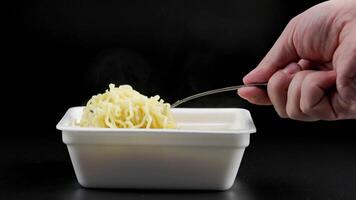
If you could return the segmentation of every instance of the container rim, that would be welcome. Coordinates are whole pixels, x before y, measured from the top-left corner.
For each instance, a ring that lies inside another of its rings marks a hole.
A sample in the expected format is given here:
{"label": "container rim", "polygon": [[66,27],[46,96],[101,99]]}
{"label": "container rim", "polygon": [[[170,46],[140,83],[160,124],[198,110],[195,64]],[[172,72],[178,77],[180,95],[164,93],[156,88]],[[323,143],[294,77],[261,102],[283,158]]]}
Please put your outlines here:
{"label": "container rim", "polygon": [[65,114],[56,126],[56,129],[61,130],[62,132],[83,133],[81,132],[96,133],[111,133],[116,134],[114,133],[120,134],[124,133],[147,134],[152,134],[156,135],[165,134],[170,134],[175,133],[184,135],[185,134],[192,134],[190,133],[199,134],[214,134],[216,133],[224,135],[239,134],[251,134],[256,132],[256,129],[249,111],[243,108],[173,108],[172,110],[178,111],[189,110],[194,110],[200,112],[204,112],[212,110],[217,111],[227,111],[225,110],[234,111],[240,111],[244,112],[243,114],[247,117],[248,121],[248,127],[250,128],[244,129],[231,129],[215,130],[193,129],[153,129],[131,128],[95,128],[72,126],[65,125],[65,121],[68,116],[75,110],[84,108],[80,106],[78,107],[73,107],[69,108]]}

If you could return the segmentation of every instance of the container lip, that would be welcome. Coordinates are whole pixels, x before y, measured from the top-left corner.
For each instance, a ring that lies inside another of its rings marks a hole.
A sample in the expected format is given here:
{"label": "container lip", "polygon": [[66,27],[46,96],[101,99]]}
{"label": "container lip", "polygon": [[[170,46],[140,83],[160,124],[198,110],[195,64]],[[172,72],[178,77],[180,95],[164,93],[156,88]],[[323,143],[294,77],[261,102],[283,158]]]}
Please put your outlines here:
{"label": "container lip", "polygon": [[252,120],[250,113],[247,109],[241,108],[172,108],[176,111],[190,110],[194,110],[198,112],[204,112],[213,110],[216,111],[224,111],[228,110],[233,111],[241,111],[245,113],[248,117],[251,123],[248,129],[233,129],[215,130],[193,129],[151,129],[129,128],[131,129],[125,128],[95,128],[72,126],[68,126],[64,124],[64,121],[70,113],[74,110],[79,109],[84,107],[82,106],[78,107],[73,107],[69,108],[65,114],[56,126],[56,129],[61,130],[62,132],[83,133],[81,132],[100,133],[108,133],[119,134],[128,133],[157,135],[170,134],[175,134],[173,133],[182,134],[208,134],[230,135],[241,134],[250,134],[256,132],[256,128]]}

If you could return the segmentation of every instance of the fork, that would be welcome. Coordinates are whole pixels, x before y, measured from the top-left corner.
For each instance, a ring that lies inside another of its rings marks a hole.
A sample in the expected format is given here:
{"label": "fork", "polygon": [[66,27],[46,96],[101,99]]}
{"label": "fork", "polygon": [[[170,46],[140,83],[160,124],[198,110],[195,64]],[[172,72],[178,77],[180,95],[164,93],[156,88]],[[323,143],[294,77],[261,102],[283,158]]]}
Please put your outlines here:
{"label": "fork", "polygon": [[203,92],[192,95],[177,101],[170,106],[173,108],[174,108],[188,101],[201,97],[218,93],[224,92],[231,91],[246,87],[258,87],[265,90],[267,89],[267,82],[263,83],[254,83],[242,85],[232,86],[216,89]]}

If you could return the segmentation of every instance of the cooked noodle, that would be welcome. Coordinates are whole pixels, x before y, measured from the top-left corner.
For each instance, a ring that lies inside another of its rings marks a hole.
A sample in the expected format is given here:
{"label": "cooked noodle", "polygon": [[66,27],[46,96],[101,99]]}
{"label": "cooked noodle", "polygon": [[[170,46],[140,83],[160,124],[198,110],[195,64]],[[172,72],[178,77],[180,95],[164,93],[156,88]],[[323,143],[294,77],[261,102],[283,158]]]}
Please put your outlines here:
{"label": "cooked noodle", "polygon": [[132,87],[128,85],[122,85],[116,88],[114,84],[109,84],[109,90],[102,94],[94,95],[88,102],[83,111],[82,117],[79,123],[80,127],[90,127],[113,128],[175,128],[176,126],[174,119],[172,117],[170,109],[170,104],[166,103],[157,95],[149,98],[132,89]]}

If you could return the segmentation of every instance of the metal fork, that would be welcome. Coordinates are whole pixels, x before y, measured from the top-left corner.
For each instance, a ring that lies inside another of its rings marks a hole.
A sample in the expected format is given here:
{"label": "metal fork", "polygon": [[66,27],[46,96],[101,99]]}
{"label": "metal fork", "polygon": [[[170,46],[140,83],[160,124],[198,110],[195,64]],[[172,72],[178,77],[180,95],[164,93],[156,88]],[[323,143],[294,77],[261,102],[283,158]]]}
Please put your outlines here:
{"label": "metal fork", "polygon": [[174,108],[188,101],[201,97],[213,94],[230,91],[236,90],[240,88],[247,87],[258,87],[266,90],[267,87],[267,83],[253,83],[249,84],[241,85],[227,87],[211,90],[200,93],[186,97],[186,98],[179,100],[172,104],[171,107]]}

